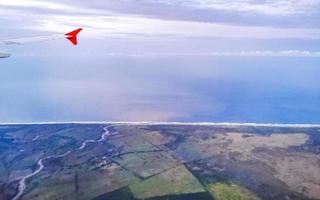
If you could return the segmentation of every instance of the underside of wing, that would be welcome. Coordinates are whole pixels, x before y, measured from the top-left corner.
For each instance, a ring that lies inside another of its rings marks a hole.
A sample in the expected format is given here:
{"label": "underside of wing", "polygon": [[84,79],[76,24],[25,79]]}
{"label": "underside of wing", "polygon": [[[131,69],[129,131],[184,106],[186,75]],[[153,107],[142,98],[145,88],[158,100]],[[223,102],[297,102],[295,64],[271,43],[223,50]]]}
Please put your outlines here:
{"label": "underside of wing", "polygon": [[11,56],[11,54],[4,52],[0,52],[0,58],[7,58]]}

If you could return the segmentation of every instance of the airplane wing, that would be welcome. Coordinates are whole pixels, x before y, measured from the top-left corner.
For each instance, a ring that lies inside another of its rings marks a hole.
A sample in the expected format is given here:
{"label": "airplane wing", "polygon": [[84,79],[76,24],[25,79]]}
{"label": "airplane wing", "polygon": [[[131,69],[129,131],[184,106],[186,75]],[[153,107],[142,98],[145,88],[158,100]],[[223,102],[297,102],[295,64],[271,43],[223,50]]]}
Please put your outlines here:
{"label": "airplane wing", "polygon": [[66,34],[65,33],[65,37],[74,45],[77,45],[78,43],[77,35],[82,31],[82,28],[78,28],[80,29],[77,29],[73,31]]}
{"label": "airplane wing", "polygon": [[30,37],[13,39],[5,40],[0,40],[0,43],[8,45],[15,44],[22,44],[32,42],[44,41],[60,39],[65,38],[69,40],[73,45],[77,45],[78,43],[78,41],[77,36],[82,29],[83,28],[80,28],[65,34],[53,34],[41,36]]}
{"label": "airplane wing", "polygon": [[[82,28],[79,28],[75,30],[67,33],[65,34],[54,34],[42,36],[30,37],[13,39],[5,40],[0,40],[0,44],[9,45],[17,45],[27,43],[37,42],[44,41],[55,40],[65,38],[69,40],[73,45],[78,45],[78,35],[82,30]],[[10,54],[6,52],[0,52],[0,58],[5,58],[10,57]]]}

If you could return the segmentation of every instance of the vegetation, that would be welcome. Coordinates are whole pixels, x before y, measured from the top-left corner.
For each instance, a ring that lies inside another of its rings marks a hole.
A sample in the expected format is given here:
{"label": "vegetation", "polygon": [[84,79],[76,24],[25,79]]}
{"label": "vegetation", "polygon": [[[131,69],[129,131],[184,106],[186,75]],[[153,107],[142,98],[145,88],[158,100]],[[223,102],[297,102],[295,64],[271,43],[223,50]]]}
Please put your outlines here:
{"label": "vegetation", "polygon": [[207,186],[207,188],[213,195],[216,200],[258,200],[260,199],[246,189],[242,187],[235,184],[219,183],[214,183],[216,184],[211,184]]}

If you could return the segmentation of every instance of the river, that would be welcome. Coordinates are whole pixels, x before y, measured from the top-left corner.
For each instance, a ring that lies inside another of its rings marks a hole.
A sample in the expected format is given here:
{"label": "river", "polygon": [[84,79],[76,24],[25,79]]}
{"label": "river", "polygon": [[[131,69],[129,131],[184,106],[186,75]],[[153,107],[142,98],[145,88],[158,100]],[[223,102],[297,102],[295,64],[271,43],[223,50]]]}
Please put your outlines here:
{"label": "river", "polygon": [[[64,153],[59,155],[53,156],[48,156],[40,159],[37,163],[38,166],[36,170],[33,172],[25,176],[19,181],[18,192],[12,199],[13,200],[18,200],[23,194],[27,186],[26,182],[27,180],[27,179],[31,178],[36,175],[42,171],[44,167],[43,162],[45,160],[53,158],[61,158],[66,156],[73,152],[72,151],[68,151]],[[94,140],[85,140],[77,150],[81,150],[85,148],[88,143],[92,143],[105,141],[111,134],[109,130],[107,129],[112,126],[111,125],[103,128],[104,131],[101,136],[100,139]]]}

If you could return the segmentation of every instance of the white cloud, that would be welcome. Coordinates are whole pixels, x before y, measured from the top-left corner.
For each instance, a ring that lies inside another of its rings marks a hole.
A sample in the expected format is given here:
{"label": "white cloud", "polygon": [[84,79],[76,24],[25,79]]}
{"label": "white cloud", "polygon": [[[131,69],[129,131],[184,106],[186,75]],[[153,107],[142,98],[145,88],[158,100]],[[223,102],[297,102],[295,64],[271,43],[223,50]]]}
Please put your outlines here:
{"label": "white cloud", "polygon": [[[315,51],[293,50],[285,50],[281,51],[265,50],[259,51],[239,51],[235,52],[221,51],[210,52],[188,53],[130,53],[108,52],[86,52],[78,53],[77,56],[81,55],[82,56],[92,56],[115,57],[181,57],[191,57],[189,56],[196,57],[208,57],[213,56],[213,57],[217,56],[230,57],[320,57],[320,51]],[[64,52],[60,55],[54,54],[33,54],[31,53],[17,54],[14,56],[31,57],[35,56],[38,57],[65,56],[71,57],[75,55],[72,53]]]}
{"label": "white cloud", "polygon": [[320,57],[320,51],[316,51],[312,52],[311,51],[291,50],[275,51],[269,50],[266,50],[262,51],[250,51],[228,52],[219,51],[213,52],[191,53],[170,53],[166,54],[162,53],[152,53],[134,54],[112,53],[103,54],[106,56],[112,56],[119,57],[123,56],[134,57],[150,57],[171,56],[196,56],[194,57],[201,56],[220,56],[249,57]]}
{"label": "white cloud", "polygon": [[3,6],[15,8],[21,8],[42,9],[48,10],[61,11],[69,13],[78,13],[95,14],[103,13],[105,14],[110,13],[112,12],[103,11],[95,9],[81,7],[79,6],[72,5],[60,3],[57,3],[53,1],[49,1],[41,0],[42,1],[36,0],[1,0],[0,2],[0,6]]}
{"label": "white cloud", "polygon": [[[183,54],[176,54],[178,56],[180,55],[183,56],[246,56],[251,57],[249,56],[266,57],[320,57],[320,51],[316,51],[312,52],[311,51],[291,50],[275,51],[269,50],[265,50],[263,51],[249,51],[229,52],[218,52],[198,53],[193,53],[187,54],[189,53]],[[172,54],[170,55],[176,55]]]}
{"label": "white cloud", "polygon": [[[141,0],[143,2],[149,3],[151,2],[159,4],[163,4],[203,9],[209,9],[225,11],[239,12],[258,13],[268,15],[280,15],[285,16],[289,15],[302,14],[319,13],[320,5],[320,0],[263,0],[265,1],[257,0],[186,0]],[[90,13],[99,11],[91,9],[85,7],[86,3],[80,2],[75,5],[60,3],[50,0],[0,0],[0,6],[24,7],[57,10],[61,10],[71,12],[88,12]],[[122,2],[124,6],[128,4],[134,4],[138,2],[127,0]],[[102,11],[106,11],[105,9]]]}
{"label": "white cloud", "polygon": [[[21,22],[22,17],[26,23],[21,24],[20,28],[33,30],[64,33],[77,27],[83,27],[86,29],[81,35],[91,37],[121,37],[128,38],[146,36],[150,37],[155,36],[170,37],[203,37],[264,39],[320,39],[320,29],[289,28],[256,26],[246,26],[217,23],[209,23],[188,21],[153,19],[148,17],[128,15],[111,12],[107,9],[102,11],[95,10],[49,1],[27,0],[0,0],[0,16],[7,21],[11,20]],[[264,10],[267,12],[280,12],[281,8],[284,13],[292,12],[300,12],[295,9],[306,10],[310,7],[315,7],[319,4],[320,0],[306,0],[302,1],[284,0],[268,0],[263,3],[258,3],[252,0],[237,0],[233,1],[217,0],[197,0],[183,1],[179,0],[175,1],[161,1],[161,2],[204,7],[228,10],[253,10],[261,12]],[[54,13],[48,14],[37,12],[32,12],[32,8],[42,8],[56,10]],[[11,9],[1,8],[1,6],[11,6]],[[21,7],[26,7],[31,8],[25,10],[19,9]],[[286,12],[285,7],[289,10]]]}
{"label": "white cloud", "polygon": [[319,12],[320,6],[320,0],[268,0],[264,1],[250,0],[234,0],[230,1],[226,0],[191,0],[187,1],[183,0],[169,0],[165,1],[155,1],[153,2],[171,4],[190,7],[206,9],[212,9],[225,11],[248,12],[258,13],[268,15],[284,15],[305,14],[309,14],[312,12]]}
{"label": "white cloud", "polygon": [[40,8],[44,8],[58,10],[66,10],[71,8],[73,7],[64,4],[56,3],[48,1],[27,0],[1,0],[0,3],[1,6],[6,6],[23,7],[27,7]]}
{"label": "white cloud", "polygon": [[282,28],[265,27],[261,26],[249,26],[231,25],[216,23],[190,22],[191,21],[164,20],[132,16],[86,16],[56,15],[54,16],[45,16],[40,19],[36,19],[35,25],[26,27],[27,28],[37,30],[44,30],[56,32],[58,30],[64,31],[80,26],[85,28],[83,35],[85,36],[98,37],[113,37],[111,36],[130,38],[145,36],[190,37],[206,37],[229,38],[271,39],[320,39],[320,29],[314,29]]}

